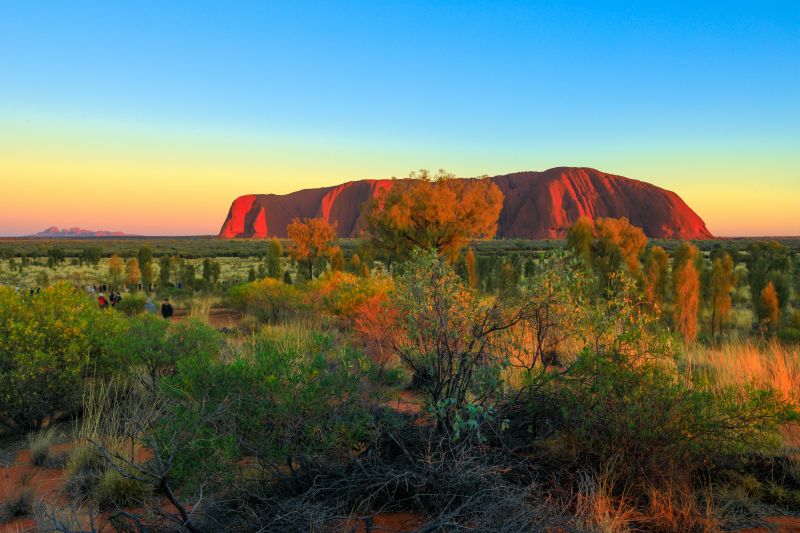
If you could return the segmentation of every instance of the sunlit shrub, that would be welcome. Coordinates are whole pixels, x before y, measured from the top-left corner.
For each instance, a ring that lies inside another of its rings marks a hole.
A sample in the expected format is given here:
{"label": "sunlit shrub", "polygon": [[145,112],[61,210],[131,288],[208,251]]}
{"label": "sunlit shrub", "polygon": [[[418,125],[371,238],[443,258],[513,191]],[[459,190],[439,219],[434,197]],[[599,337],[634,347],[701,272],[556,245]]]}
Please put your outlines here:
{"label": "sunlit shrub", "polygon": [[272,278],[266,278],[261,280],[237,286],[228,291],[227,297],[229,304],[233,307],[244,311],[267,323],[276,323],[301,316],[306,307],[302,294],[297,288]]}
{"label": "sunlit shrub", "polygon": [[42,290],[40,294],[33,296],[17,293],[12,288],[0,287],[0,424],[14,431],[34,427],[41,427],[45,420],[59,413],[70,413],[79,405],[84,377],[89,373],[100,375],[111,371],[113,367],[109,352],[107,339],[124,327],[124,317],[98,309],[96,303],[66,284],[60,284]]}

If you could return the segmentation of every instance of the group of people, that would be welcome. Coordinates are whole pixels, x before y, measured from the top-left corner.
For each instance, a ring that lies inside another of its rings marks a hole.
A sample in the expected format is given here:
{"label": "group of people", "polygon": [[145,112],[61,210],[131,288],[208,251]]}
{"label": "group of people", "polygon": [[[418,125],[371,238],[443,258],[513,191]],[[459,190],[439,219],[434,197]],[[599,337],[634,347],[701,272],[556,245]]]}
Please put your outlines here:
{"label": "group of people", "polygon": [[[31,297],[32,297],[39,294],[40,293],[40,289],[41,288],[37,287],[35,289],[31,287],[28,292]],[[14,288],[16,293],[20,293],[20,289],[18,286]]]}
{"label": "group of people", "polygon": [[115,291],[111,291],[108,300],[101,291],[98,297],[98,303],[100,308],[104,309],[111,305],[111,307],[115,307],[122,299],[122,297],[119,292]]}
{"label": "group of people", "polygon": [[[120,293],[116,291],[112,291],[108,300],[102,292],[98,295],[98,304],[101,309],[104,309],[108,307],[110,302],[111,307],[115,307],[122,299]],[[174,310],[168,298],[164,298],[161,308],[161,315],[164,319],[168,319],[172,317],[174,313]],[[150,297],[148,296],[144,305],[144,311],[154,314],[156,313],[156,308]]]}

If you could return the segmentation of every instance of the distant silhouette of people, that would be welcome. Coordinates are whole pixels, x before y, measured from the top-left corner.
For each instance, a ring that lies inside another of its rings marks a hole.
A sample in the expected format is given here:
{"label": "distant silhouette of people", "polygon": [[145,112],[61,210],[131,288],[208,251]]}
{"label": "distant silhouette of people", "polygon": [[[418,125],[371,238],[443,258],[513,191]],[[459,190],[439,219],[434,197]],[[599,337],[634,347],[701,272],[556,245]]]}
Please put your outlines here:
{"label": "distant silhouette of people", "polygon": [[98,302],[100,309],[104,309],[108,307],[108,302],[103,293],[101,292],[98,297]]}
{"label": "distant silhouette of people", "polygon": [[162,304],[161,309],[161,314],[164,319],[170,319],[173,315],[173,308],[168,299],[169,298],[165,298]]}
{"label": "distant silhouette of people", "polygon": [[149,313],[155,314],[156,312],[156,307],[151,298],[147,296],[146,301],[144,305],[144,310]]}

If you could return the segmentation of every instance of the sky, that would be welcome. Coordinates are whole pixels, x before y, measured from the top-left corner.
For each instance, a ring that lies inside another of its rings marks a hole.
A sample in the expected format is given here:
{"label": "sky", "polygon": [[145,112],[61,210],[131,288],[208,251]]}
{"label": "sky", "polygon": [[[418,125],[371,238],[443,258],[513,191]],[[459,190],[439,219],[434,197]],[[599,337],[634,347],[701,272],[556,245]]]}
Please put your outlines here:
{"label": "sky", "polygon": [[635,2],[371,1],[367,2],[157,1],[0,1],[0,235],[27,235],[51,226],[112,230],[145,235],[217,234],[233,198],[248,193],[283,193],[366,178],[401,177],[418,168],[444,169],[462,176],[492,175],[560,166],[584,166],[647,181],[678,193],[706,222],[713,234],[723,236],[800,235],[800,2],[672,1]]}

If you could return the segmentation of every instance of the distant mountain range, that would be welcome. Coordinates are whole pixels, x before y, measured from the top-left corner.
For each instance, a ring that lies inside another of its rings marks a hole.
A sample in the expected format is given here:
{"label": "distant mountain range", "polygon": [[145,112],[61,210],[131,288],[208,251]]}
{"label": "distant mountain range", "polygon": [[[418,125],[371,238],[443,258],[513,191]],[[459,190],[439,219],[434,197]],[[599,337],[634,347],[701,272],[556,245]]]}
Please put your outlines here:
{"label": "distant mountain range", "polygon": [[77,227],[67,228],[61,229],[55,226],[53,226],[33,235],[32,237],[57,238],[62,237],[104,237],[133,236],[119,231],[89,230]]}
{"label": "distant mountain range", "polygon": [[[713,237],[703,220],[675,193],[645,182],[581,167],[559,167],[540,172],[523,172],[489,177],[504,194],[503,207],[499,218],[496,238],[563,238],[568,227],[580,217],[627,217],[633,225],[641,227],[647,236],[654,238],[704,239]],[[307,218],[321,217],[337,225],[339,237],[358,237],[366,226],[362,206],[380,190],[393,187],[393,180],[361,180],[330,187],[307,189],[283,195],[269,194],[251,194],[235,198],[218,236],[225,238],[253,238],[286,237],[286,228],[294,217]]]}

